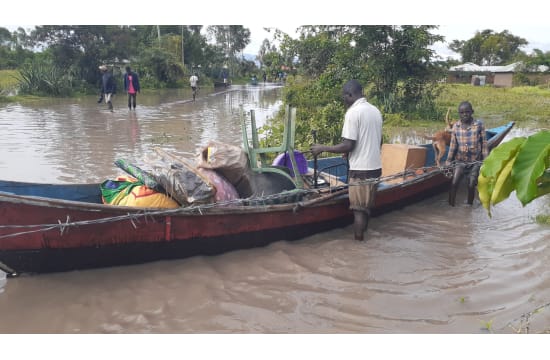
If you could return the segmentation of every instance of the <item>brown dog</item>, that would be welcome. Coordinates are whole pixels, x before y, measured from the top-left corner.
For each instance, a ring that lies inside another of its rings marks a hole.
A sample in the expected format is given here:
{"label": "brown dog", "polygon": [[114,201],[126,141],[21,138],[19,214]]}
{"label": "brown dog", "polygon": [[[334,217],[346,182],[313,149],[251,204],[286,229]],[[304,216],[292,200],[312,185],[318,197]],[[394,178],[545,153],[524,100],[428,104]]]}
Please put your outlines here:
{"label": "brown dog", "polygon": [[451,108],[448,109],[445,119],[447,125],[445,129],[437,132],[432,136],[424,136],[425,139],[432,141],[432,145],[434,149],[435,159],[437,166],[440,167],[441,159],[444,155],[446,151],[446,146],[450,145],[451,138],[452,128],[454,124],[449,116]]}

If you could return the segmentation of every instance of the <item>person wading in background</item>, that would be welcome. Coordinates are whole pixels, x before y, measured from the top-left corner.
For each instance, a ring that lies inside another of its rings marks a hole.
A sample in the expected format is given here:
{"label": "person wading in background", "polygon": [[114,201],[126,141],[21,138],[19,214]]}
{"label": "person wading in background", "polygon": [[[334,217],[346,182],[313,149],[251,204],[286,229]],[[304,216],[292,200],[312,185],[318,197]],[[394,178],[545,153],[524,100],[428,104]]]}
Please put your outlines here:
{"label": "person wading in background", "polygon": [[112,73],[108,71],[107,65],[102,65],[98,67],[102,74],[101,83],[101,93],[100,98],[98,102],[105,101],[108,105],[109,110],[113,112],[112,97],[116,92],[116,85]]}
{"label": "person wading in background", "polygon": [[195,72],[190,78],[189,80],[192,91],[193,101],[195,101],[197,91],[198,83],[199,79],[198,78],[197,72]]}
{"label": "person wading in background", "polygon": [[131,70],[130,66],[126,66],[126,72],[124,76],[124,88],[128,95],[128,107],[130,111],[133,107],[134,111],[136,107],[136,99],[137,95],[140,91],[139,79],[137,74]]}

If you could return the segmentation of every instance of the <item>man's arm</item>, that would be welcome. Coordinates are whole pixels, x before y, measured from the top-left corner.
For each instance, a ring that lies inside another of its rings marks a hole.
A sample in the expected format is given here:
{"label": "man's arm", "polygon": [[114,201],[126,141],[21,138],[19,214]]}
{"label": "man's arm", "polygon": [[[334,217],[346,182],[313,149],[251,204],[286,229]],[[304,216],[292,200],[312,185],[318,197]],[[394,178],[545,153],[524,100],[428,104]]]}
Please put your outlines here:
{"label": "man's arm", "polygon": [[330,146],[318,144],[311,145],[311,150],[313,155],[315,156],[323,152],[342,153],[348,153],[352,151],[355,145],[355,140],[352,140],[344,138],[341,143],[336,145]]}

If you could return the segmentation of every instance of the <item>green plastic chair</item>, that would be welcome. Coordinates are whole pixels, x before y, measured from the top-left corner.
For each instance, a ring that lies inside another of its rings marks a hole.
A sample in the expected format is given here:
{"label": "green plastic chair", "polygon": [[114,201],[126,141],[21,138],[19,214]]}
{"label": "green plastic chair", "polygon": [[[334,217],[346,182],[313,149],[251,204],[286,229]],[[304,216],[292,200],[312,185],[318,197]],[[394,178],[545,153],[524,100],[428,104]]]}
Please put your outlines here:
{"label": "green plastic chair", "polygon": [[[254,110],[250,110],[250,120],[252,145],[250,145],[248,134],[248,130],[246,114],[241,107],[241,119],[243,139],[243,149],[247,152],[250,162],[251,169],[257,173],[262,173],[267,172],[276,173],[284,176],[293,181],[297,188],[303,189],[304,185],[303,180],[300,175],[294,154],[295,136],[295,130],[296,108],[292,108],[287,106],[285,110],[285,120],[282,144],[277,147],[268,147],[264,148],[260,147],[259,143]],[[288,172],[280,168],[272,166],[268,163],[266,153],[272,153],[279,154],[285,152],[289,154],[293,171],[296,176],[292,177]]]}

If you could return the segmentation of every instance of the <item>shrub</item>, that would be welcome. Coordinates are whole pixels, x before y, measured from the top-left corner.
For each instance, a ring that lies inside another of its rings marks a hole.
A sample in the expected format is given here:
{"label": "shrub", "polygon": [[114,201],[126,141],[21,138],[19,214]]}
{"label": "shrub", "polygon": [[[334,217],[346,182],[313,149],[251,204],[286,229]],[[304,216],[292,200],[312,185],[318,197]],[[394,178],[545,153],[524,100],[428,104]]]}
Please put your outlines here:
{"label": "shrub", "polygon": [[63,69],[48,61],[32,61],[22,66],[17,77],[21,93],[35,95],[62,96],[68,96],[74,91],[73,85],[77,81],[71,69]]}

